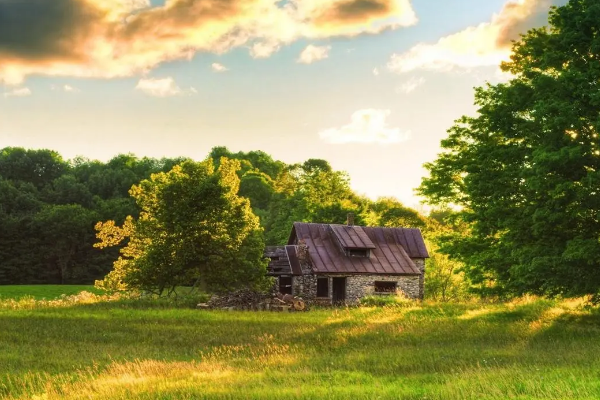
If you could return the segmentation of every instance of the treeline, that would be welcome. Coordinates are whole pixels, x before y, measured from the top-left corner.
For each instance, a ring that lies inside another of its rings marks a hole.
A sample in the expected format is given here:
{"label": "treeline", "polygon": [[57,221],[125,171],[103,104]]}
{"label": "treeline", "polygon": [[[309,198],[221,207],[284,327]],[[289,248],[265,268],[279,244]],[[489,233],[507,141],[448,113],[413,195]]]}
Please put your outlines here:
{"label": "treeline", "polygon": [[[28,150],[20,148],[5,148],[0,151],[0,284],[54,284],[59,283],[88,284],[104,277],[111,270],[120,248],[98,250],[92,244],[97,243],[95,225],[100,221],[114,220],[120,226],[128,215],[137,218],[139,211],[129,192],[130,188],[155,173],[168,171],[185,160],[184,158],[139,158],[132,155],[119,155],[105,163],[78,157],[72,160],[65,160],[57,152],[49,150]],[[259,216],[266,244],[286,243],[293,221],[311,221],[327,223],[344,223],[349,212],[356,214],[356,223],[366,225],[418,227],[430,232],[433,225],[437,224],[434,218],[427,218],[390,197],[375,201],[357,194],[350,188],[349,177],[345,172],[334,171],[326,160],[310,159],[301,164],[286,164],[261,151],[233,153],[224,147],[214,147],[208,156],[218,166],[222,157],[239,160],[242,167],[237,172],[240,179],[239,195],[249,199],[254,213]]]}

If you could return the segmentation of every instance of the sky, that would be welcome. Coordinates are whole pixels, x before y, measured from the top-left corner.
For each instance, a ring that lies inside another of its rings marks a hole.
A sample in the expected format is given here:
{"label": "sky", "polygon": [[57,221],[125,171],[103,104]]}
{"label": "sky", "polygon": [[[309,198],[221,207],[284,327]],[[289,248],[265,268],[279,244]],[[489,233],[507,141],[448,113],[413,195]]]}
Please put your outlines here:
{"label": "sky", "polygon": [[420,204],[414,192],[427,172],[422,164],[433,161],[453,121],[464,115],[476,115],[472,89],[487,82],[496,83],[511,78],[499,70],[498,63],[509,59],[511,42],[532,27],[546,26],[549,6],[566,4],[564,0],[121,0],[0,0],[0,148],[11,146],[57,150],[66,160],[78,156],[105,161],[123,152],[152,157],[186,156],[202,161],[213,146],[225,146],[234,151],[262,150],[287,163],[302,162],[310,158],[327,159],[334,169],[348,171],[354,191],[371,197],[394,196],[410,207]]}

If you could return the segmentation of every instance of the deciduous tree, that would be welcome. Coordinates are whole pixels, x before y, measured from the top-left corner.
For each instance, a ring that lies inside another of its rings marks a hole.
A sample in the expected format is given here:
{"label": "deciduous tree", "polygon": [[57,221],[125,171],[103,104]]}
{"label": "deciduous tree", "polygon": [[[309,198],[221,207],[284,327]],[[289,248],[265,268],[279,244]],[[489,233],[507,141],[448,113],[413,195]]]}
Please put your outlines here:
{"label": "deciduous tree", "polygon": [[122,250],[121,257],[115,262],[114,269],[99,285],[106,288],[137,288],[163,294],[172,290],[179,285],[190,285],[201,282],[213,290],[222,290],[262,284],[266,271],[263,256],[264,245],[258,219],[251,211],[249,201],[237,195],[240,181],[236,173],[240,166],[239,161],[222,158],[217,170],[211,159],[199,163],[190,161],[185,162],[166,173],[159,173],[133,187],[130,192],[141,210],[138,220],[129,217],[121,228],[112,221],[98,224],[99,247],[115,245],[128,237],[128,243]]}
{"label": "deciduous tree", "polygon": [[502,69],[515,77],[507,83],[478,88],[474,94],[479,114],[474,117],[462,117],[449,131],[449,137],[441,142],[445,150],[436,161],[426,165],[431,175],[421,184],[420,191],[433,204],[453,203],[462,207],[462,219],[472,224],[470,235],[457,237],[446,249],[448,253],[466,263],[468,276],[483,289],[493,289],[511,293],[524,293],[576,295],[598,294],[600,289],[600,147],[600,5],[597,0],[571,0],[566,6],[553,9],[550,15],[550,27],[532,30],[514,44],[511,61],[503,64]]}

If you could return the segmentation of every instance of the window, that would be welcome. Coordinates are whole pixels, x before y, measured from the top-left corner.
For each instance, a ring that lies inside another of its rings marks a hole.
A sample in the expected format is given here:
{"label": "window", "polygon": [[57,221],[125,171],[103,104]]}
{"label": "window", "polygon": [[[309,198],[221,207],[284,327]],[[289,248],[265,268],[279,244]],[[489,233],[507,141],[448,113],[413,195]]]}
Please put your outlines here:
{"label": "window", "polygon": [[328,278],[317,278],[317,297],[329,297],[329,291]]}
{"label": "window", "polygon": [[292,277],[286,277],[282,276],[280,277],[279,278],[279,292],[283,294],[292,294]]}
{"label": "window", "polygon": [[370,256],[369,251],[368,249],[351,249],[349,250],[348,251],[348,255],[352,257],[362,257],[367,258]]}
{"label": "window", "polygon": [[375,286],[375,293],[384,294],[391,294],[396,292],[397,286],[397,282],[376,281],[374,284]]}

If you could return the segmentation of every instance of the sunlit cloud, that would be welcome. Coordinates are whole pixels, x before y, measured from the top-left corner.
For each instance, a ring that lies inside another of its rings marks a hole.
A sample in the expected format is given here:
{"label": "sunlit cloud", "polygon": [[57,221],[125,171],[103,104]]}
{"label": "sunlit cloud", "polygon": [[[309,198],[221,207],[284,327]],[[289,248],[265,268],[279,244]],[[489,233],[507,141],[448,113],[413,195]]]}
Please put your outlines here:
{"label": "sunlit cloud", "polygon": [[380,72],[378,68],[374,68],[372,71],[373,75],[375,76],[379,76]]}
{"label": "sunlit cloud", "polygon": [[398,92],[406,94],[409,94],[415,91],[419,86],[423,85],[426,81],[423,77],[419,77],[419,78],[414,77],[401,84],[397,89]]}
{"label": "sunlit cloud", "polygon": [[390,70],[399,73],[405,73],[420,69],[443,71],[448,71],[458,67],[468,69],[485,66],[497,66],[503,61],[509,60],[512,41],[517,39],[529,29],[547,24],[548,12],[551,5],[564,5],[568,0],[512,0],[507,2],[499,13],[493,15],[490,21],[476,26],[469,27],[457,33],[441,38],[434,44],[419,43],[403,54],[393,54],[387,65]]}
{"label": "sunlit cloud", "polygon": [[352,114],[350,123],[340,127],[327,129],[320,132],[319,135],[321,139],[327,142],[336,144],[353,143],[377,143],[386,144],[403,142],[409,139],[410,135],[408,131],[404,132],[397,128],[392,128],[388,126],[387,119],[390,114],[390,110],[372,109],[364,109],[356,111]]}
{"label": "sunlit cloud", "polygon": [[280,43],[275,41],[269,42],[257,42],[253,44],[250,48],[250,53],[251,57],[256,58],[267,58],[269,57],[280,49],[281,45]]}
{"label": "sunlit cloud", "polygon": [[229,70],[228,68],[223,65],[219,63],[212,63],[211,67],[214,72],[224,72]]}
{"label": "sunlit cloud", "polygon": [[194,94],[198,92],[195,88],[191,88],[185,91],[178,86],[172,77],[165,78],[141,78],[137,85],[136,89],[150,96],[159,97],[170,97],[189,93]]}
{"label": "sunlit cloud", "polygon": [[316,61],[322,60],[328,57],[331,46],[322,46],[308,45],[301,53],[297,61],[297,62],[306,64],[310,64]]}
{"label": "sunlit cloud", "polygon": [[14,97],[26,97],[32,95],[32,91],[27,87],[23,87],[21,88],[16,88],[8,92],[5,92],[4,95],[5,98]]}
{"label": "sunlit cloud", "polygon": [[[348,37],[364,34],[372,34],[414,24],[417,20],[409,0],[289,0],[284,2],[272,0],[166,0],[164,5],[152,6],[148,0],[62,0],[58,1],[20,0],[16,1],[0,1],[0,83],[16,85],[32,74],[55,76],[94,77],[110,78],[145,74],[163,62],[174,60],[190,60],[197,52],[223,53],[237,47],[246,46],[254,58],[268,57],[283,46],[300,39],[312,40],[343,36]],[[28,27],[27,35],[21,34],[24,26]]]}

